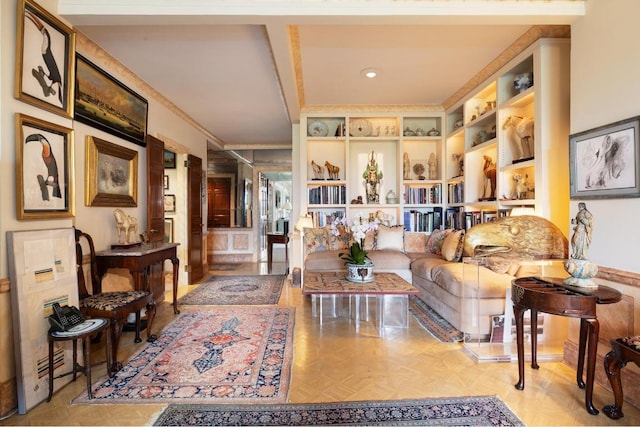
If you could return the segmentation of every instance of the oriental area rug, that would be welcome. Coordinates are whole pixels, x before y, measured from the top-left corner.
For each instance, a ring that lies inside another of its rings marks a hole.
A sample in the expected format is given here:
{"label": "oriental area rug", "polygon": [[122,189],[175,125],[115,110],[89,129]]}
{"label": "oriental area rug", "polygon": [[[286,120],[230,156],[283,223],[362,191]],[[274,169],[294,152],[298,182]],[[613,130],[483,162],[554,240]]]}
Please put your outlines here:
{"label": "oriental area rug", "polygon": [[482,396],[478,397],[437,398],[414,400],[380,401],[298,404],[254,405],[170,405],[159,416],[152,425],[163,426],[227,426],[231,425],[254,426],[286,426],[333,425],[366,426],[378,425],[391,426],[433,426],[456,425],[495,426],[524,426],[522,422],[497,396]]}
{"label": "oriental area rug", "polygon": [[261,305],[278,304],[286,275],[264,275],[232,276],[212,276],[208,281],[201,284],[195,289],[178,300],[179,305],[197,305],[201,306],[214,305]]}
{"label": "oriental area rug", "polygon": [[463,341],[464,337],[464,333],[458,330],[450,324],[447,320],[443,318],[424,302],[413,295],[409,297],[409,310],[420,324],[438,340],[445,343],[454,343]]}
{"label": "oriental area rug", "polygon": [[119,403],[246,403],[250,404],[267,403],[281,403],[286,401],[289,387],[293,354],[293,338],[295,307],[256,306],[244,307],[187,308],[163,330],[155,342],[149,343],[132,357],[112,378],[105,377],[93,385],[94,398],[88,401],[86,393],[81,393],[72,403],[110,404]]}

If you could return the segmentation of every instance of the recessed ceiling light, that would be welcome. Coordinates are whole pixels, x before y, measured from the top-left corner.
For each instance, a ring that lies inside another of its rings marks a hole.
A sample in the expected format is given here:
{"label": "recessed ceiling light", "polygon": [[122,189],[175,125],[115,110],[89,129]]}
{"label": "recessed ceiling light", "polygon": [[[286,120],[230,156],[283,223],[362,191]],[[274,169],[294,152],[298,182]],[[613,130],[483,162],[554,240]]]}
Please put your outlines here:
{"label": "recessed ceiling light", "polygon": [[374,68],[366,68],[362,70],[361,70],[360,74],[365,77],[372,79],[379,75],[380,74],[379,70],[378,70]]}

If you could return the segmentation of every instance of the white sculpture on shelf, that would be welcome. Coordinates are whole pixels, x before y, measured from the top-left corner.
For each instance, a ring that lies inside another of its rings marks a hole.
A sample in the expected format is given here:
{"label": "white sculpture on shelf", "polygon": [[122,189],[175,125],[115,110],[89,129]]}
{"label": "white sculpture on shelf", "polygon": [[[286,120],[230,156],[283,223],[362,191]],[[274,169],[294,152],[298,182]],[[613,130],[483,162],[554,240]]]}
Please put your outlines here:
{"label": "white sculpture on shelf", "polygon": [[137,218],[131,216],[126,214],[122,209],[115,209],[113,213],[115,219],[116,225],[116,232],[119,245],[123,243],[126,244],[133,243],[133,240],[130,241],[130,233],[133,233],[134,239],[137,235],[138,226],[138,222]]}
{"label": "white sculpture on shelf", "polygon": [[529,117],[513,116],[509,116],[502,126],[503,130],[510,128],[513,130],[512,141],[515,148],[515,153],[514,160],[528,159],[534,157],[534,119]]}

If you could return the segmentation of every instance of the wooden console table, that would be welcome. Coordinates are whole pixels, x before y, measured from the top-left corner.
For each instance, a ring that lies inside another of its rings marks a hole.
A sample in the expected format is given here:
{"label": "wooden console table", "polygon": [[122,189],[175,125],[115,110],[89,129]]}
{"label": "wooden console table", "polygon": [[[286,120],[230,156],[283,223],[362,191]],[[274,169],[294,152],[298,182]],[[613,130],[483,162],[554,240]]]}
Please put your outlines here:
{"label": "wooden console table", "polygon": [[289,238],[287,234],[283,233],[267,233],[267,256],[268,272],[270,273],[272,269],[273,247],[274,244],[285,244],[285,263],[287,272],[288,274],[288,246]]}
{"label": "wooden console table", "polygon": [[[586,388],[585,399],[585,407],[590,414],[597,415],[599,411],[595,408],[592,402],[598,339],[599,335],[599,324],[596,314],[596,304],[607,304],[621,301],[621,293],[613,288],[601,286],[591,288],[563,285],[563,279],[546,277],[526,277],[512,280],[512,298],[516,327],[519,379],[515,386],[519,390],[524,389],[524,332],[523,317],[526,310],[531,309],[531,325],[537,325],[537,311],[580,319],[580,329],[579,348],[577,366],[577,383],[580,388]],[[537,346],[537,334],[532,330],[531,337],[531,366],[534,370],[539,368],[536,358]],[[583,380],[583,375],[585,352],[588,348],[586,386]]]}
{"label": "wooden console table", "polygon": [[[133,277],[135,290],[145,290],[153,293],[149,283],[149,268],[153,265],[161,263],[167,260],[171,260],[173,267],[173,303],[174,313],[178,315],[177,300],[179,261],[177,254],[177,249],[178,243],[167,243],[162,242],[158,243],[144,244],[135,247],[120,249],[112,249],[100,251],[96,253],[97,271],[99,279],[101,280],[109,268],[125,268],[129,270]],[[158,296],[154,295],[154,301]]]}

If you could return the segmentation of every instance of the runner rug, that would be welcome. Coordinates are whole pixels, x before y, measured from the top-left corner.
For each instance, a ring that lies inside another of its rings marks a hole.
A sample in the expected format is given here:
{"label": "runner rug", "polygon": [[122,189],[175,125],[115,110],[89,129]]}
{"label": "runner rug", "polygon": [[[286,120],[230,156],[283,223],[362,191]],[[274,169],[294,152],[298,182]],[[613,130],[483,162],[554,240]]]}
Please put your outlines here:
{"label": "runner rug", "polygon": [[478,397],[440,398],[413,400],[353,402],[302,404],[252,405],[183,405],[171,404],[162,412],[153,425],[164,426],[227,426],[231,425],[254,426],[283,426],[338,425],[365,426],[378,425],[411,425],[428,426],[437,425],[524,426],[522,422],[497,396],[482,396]]}
{"label": "runner rug", "polygon": [[156,341],[148,344],[138,352],[111,378],[106,377],[94,384],[94,399],[88,400],[85,392],[76,397],[72,403],[159,403],[163,402],[180,403],[281,403],[287,400],[293,354],[293,336],[295,307],[249,307],[187,308],[165,328]]}
{"label": "runner rug", "polygon": [[277,304],[283,287],[285,275],[264,275],[232,276],[212,276],[208,281],[201,284],[195,289],[178,300],[178,304],[183,305],[260,305]]}
{"label": "runner rug", "polygon": [[422,300],[414,296],[409,296],[409,310],[414,316],[420,325],[424,327],[429,332],[437,339],[442,342],[449,343],[454,343],[463,341],[464,337],[464,333],[458,330],[450,324],[447,320],[443,318]]}

